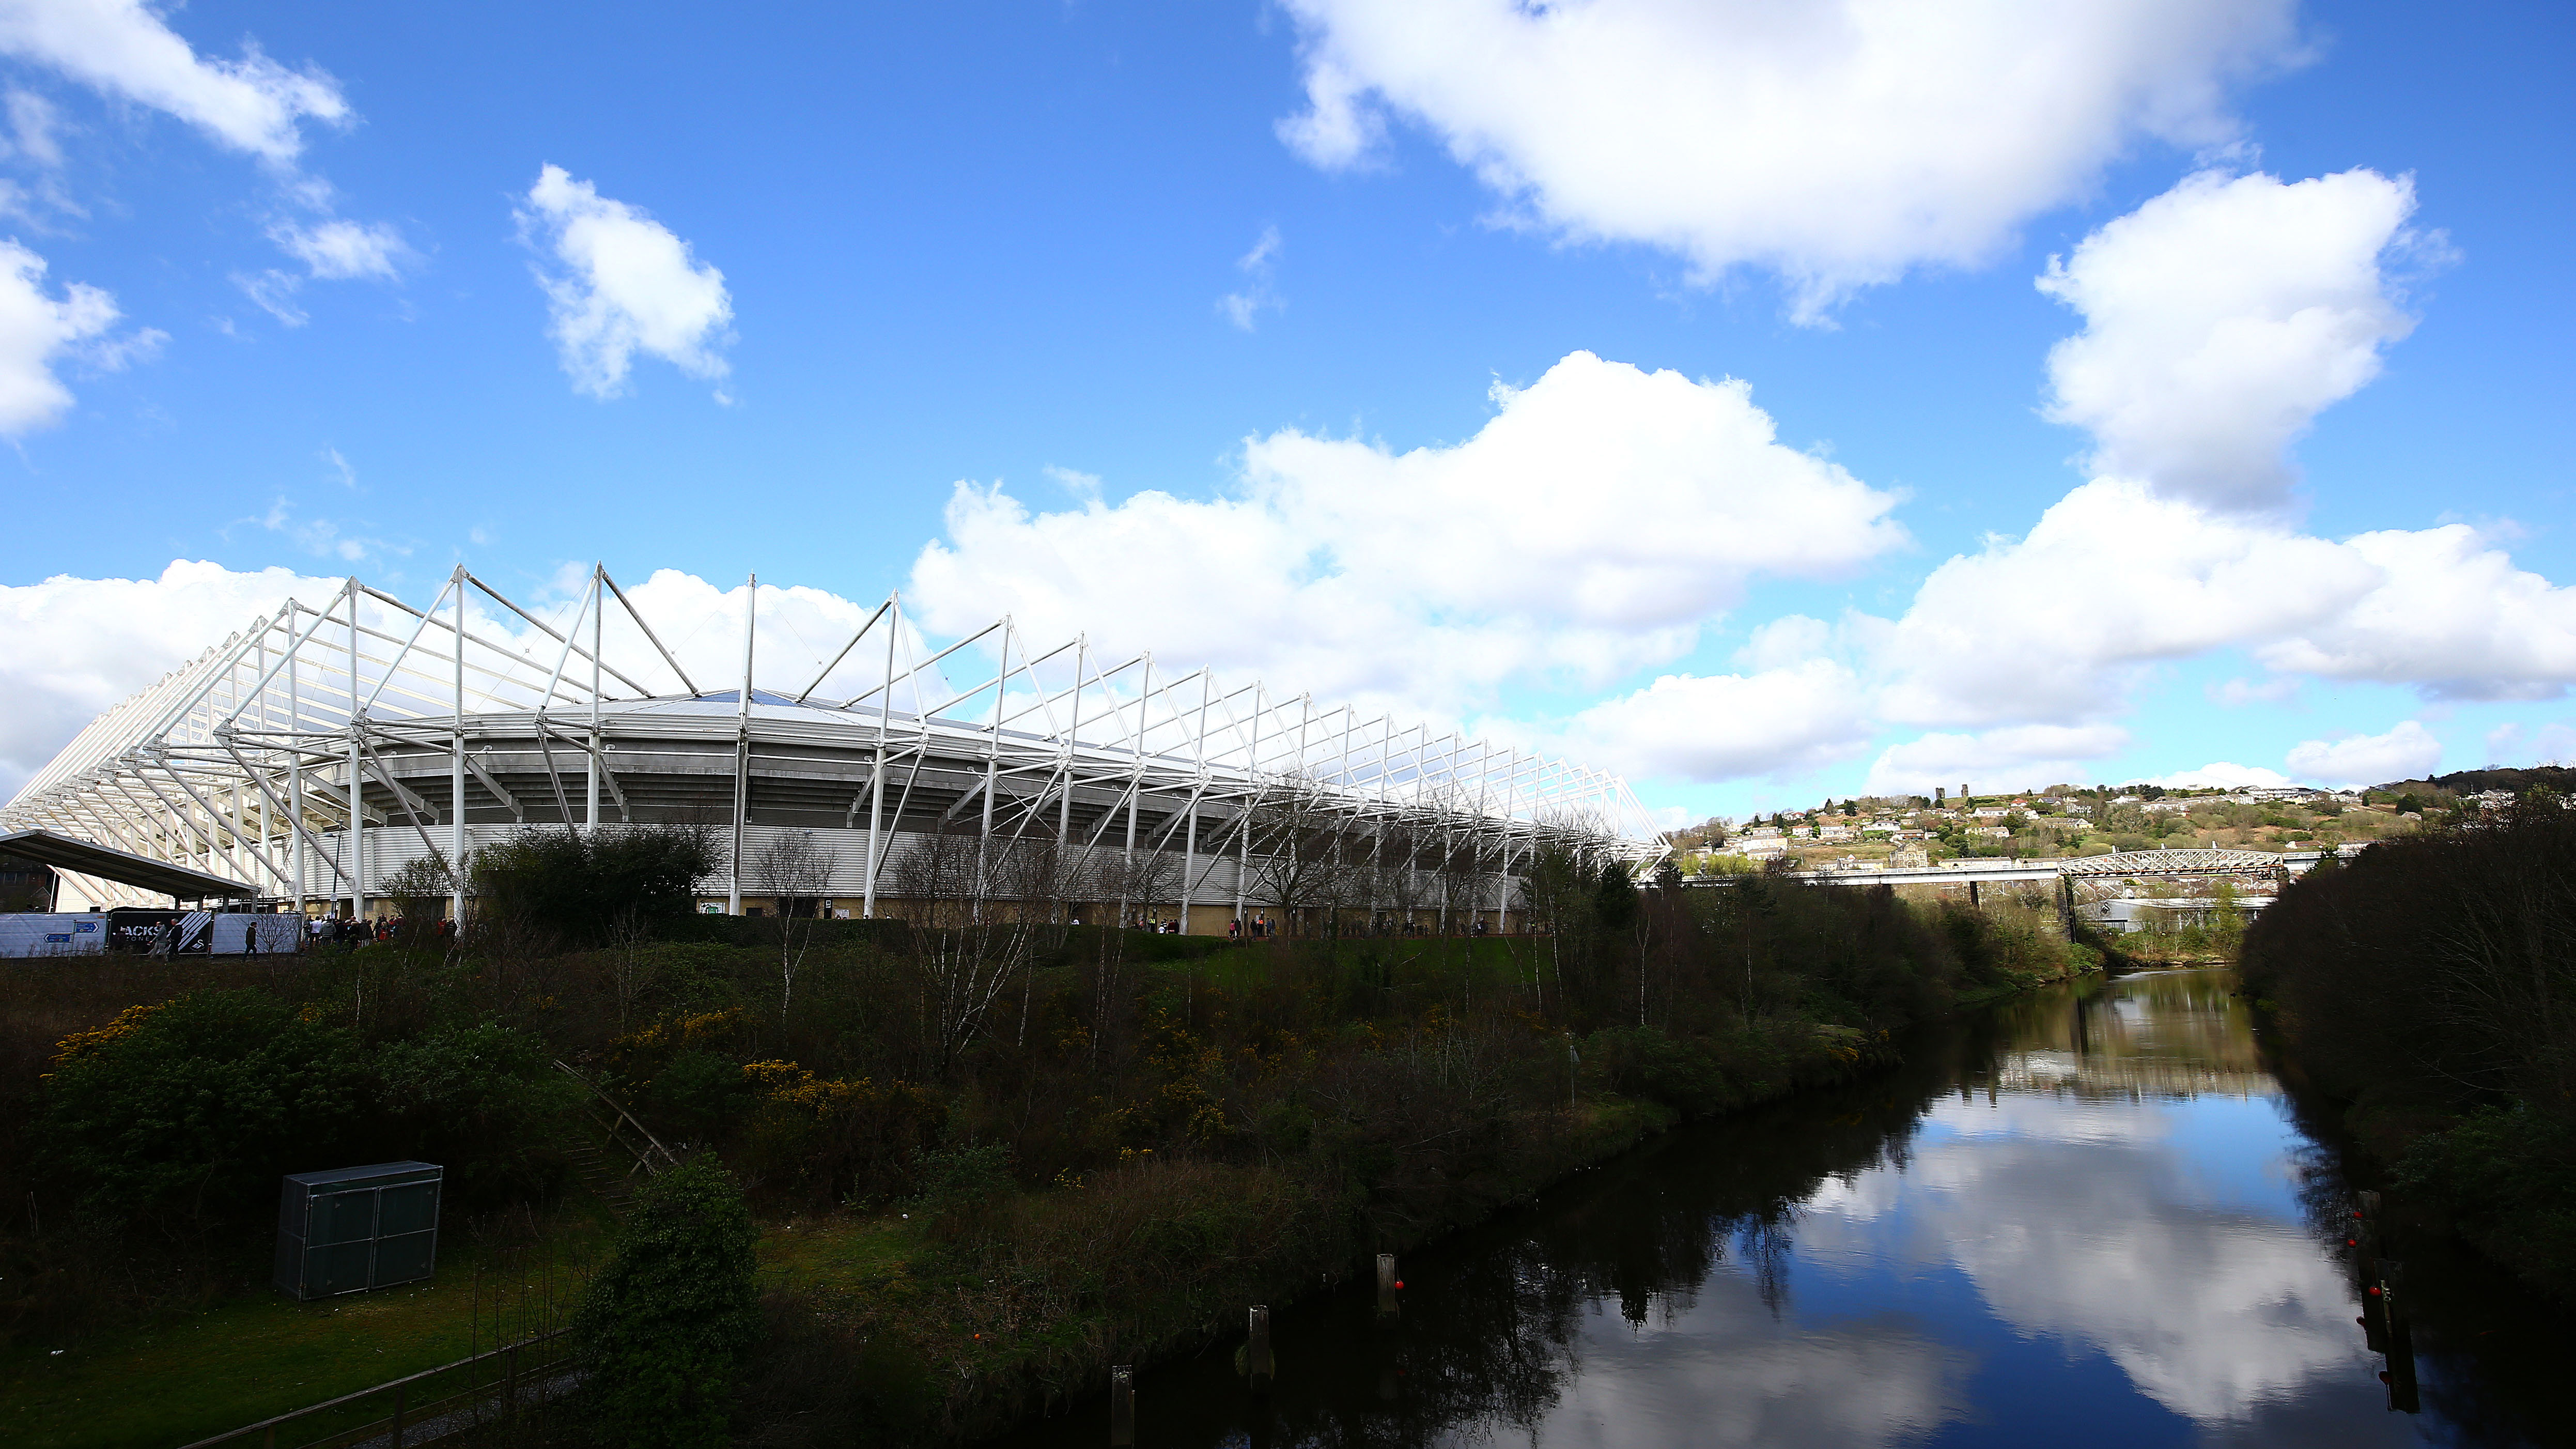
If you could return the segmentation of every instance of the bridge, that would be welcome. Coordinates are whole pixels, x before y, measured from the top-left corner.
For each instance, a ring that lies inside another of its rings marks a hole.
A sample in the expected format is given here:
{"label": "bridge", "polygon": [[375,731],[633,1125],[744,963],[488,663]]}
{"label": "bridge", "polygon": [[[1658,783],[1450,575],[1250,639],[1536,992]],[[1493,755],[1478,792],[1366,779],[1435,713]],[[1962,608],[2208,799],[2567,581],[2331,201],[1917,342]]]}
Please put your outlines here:
{"label": "bridge", "polygon": [[[1861,886],[1919,884],[1942,885],[2147,877],[2222,877],[2269,878],[2282,871],[2295,876],[2313,868],[2327,851],[2275,852],[2213,849],[2168,849],[2061,858],[1963,858],[1927,866],[1839,865],[1800,870],[1795,878],[1822,883]],[[1723,884],[1740,877],[1686,877],[1685,884]],[[2336,854],[2347,859],[2363,847],[2343,846]]]}

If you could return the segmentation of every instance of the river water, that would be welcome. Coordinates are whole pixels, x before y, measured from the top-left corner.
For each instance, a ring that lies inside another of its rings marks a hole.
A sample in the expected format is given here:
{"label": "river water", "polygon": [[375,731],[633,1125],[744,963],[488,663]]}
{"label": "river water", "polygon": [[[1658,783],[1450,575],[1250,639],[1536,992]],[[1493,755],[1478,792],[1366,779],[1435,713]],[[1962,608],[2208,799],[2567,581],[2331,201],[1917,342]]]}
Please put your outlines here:
{"label": "river water", "polygon": [[[2341,1153],[2265,1061],[2228,972],[2178,969],[2060,987],[1920,1033],[1902,1069],[1863,1084],[1669,1134],[1498,1219],[1405,1259],[1400,1316],[1383,1318],[1365,1290],[1322,1294],[1273,1315],[1280,1379],[1266,1399],[1252,1395],[1231,1360],[1240,1338],[1136,1376],[1136,1442],[1147,1449],[1345,1445],[1758,1446],[2502,1445],[2576,1443],[2576,1399],[2566,1395],[2565,1320],[2483,1264],[2435,1242],[2404,1243],[2419,1411],[2392,1409],[2386,1358],[2367,1347],[2346,1237],[2350,1199]],[[1099,1446],[1111,1439],[1107,1405],[1097,1400],[1023,1427],[1010,1444]]]}

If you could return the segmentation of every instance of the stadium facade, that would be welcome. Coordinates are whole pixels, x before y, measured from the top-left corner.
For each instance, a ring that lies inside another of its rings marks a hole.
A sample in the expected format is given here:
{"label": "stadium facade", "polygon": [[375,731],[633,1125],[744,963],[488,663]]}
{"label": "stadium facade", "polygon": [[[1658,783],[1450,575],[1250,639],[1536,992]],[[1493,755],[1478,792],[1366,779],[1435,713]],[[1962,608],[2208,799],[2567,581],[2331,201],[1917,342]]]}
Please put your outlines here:
{"label": "stadium facade", "polygon": [[[1148,655],[1110,660],[1080,639],[1037,650],[1008,618],[935,649],[890,596],[800,689],[774,688],[785,663],[756,657],[756,579],[739,614],[739,677],[696,678],[604,568],[544,617],[459,567],[426,608],[350,579],[319,609],[294,601],[95,719],[0,812],[7,829],[46,829],[233,879],[247,897],[281,908],[381,912],[388,879],[415,860],[454,861],[517,831],[688,823],[711,830],[721,863],[700,885],[703,910],[766,910],[780,894],[780,840],[806,843],[797,907],[868,916],[898,906],[906,859],[937,838],[1049,843],[1068,858],[1164,861],[1141,908],[1201,932],[1282,901],[1280,859],[1330,850],[1342,867],[1320,909],[1506,923],[1520,874],[1547,847],[1643,865],[1665,852],[1651,819],[1619,778],[1577,765],[1197,671],[1169,672]],[[147,903],[139,890],[77,876],[67,883],[101,905]]]}

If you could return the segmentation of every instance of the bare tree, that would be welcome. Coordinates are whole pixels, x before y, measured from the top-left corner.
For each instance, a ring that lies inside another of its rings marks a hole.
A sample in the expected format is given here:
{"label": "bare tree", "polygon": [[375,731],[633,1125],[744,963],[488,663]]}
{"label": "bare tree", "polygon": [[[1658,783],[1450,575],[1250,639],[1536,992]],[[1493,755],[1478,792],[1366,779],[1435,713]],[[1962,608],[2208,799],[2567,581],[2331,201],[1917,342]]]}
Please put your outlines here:
{"label": "bare tree", "polygon": [[1021,1034],[1025,1039],[1029,966],[1035,949],[1045,940],[1061,941],[1060,921],[1079,886],[1080,872],[1067,868],[1069,854],[1051,840],[1000,840],[943,832],[909,837],[892,875],[897,911],[915,927],[912,959],[920,975],[936,1073],[944,1074],[963,1050],[988,1025],[993,1007],[1015,975],[1024,987]]}
{"label": "bare tree", "polygon": [[1338,877],[1347,869],[1346,840],[1353,824],[1334,797],[1309,775],[1290,774],[1268,788],[1251,812],[1248,893],[1280,910],[1290,935],[1297,934],[1300,912],[1339,897]]}
{"label": "bare tree", "polygon": [[626,1032],[635,1005],[658,977],[658,966],[649,948],[651,937],[640,912],[631,906],[612,918],[606,940],[614,993],[617,1001],[620,1033]]}
{"label": "bare tree", "polygon": [[1422,840],[1413,825],[1398,820],[1381,827],[1372,846],[1374,894],[1395,916],[1399,933],[1408,928],[1413,915],[1425,898],[1425,880],[1419,868]]}
{"label": "bare tree", "polygon": [[827,891],[837,864],[836,853],[818,844],[810,830],[777,834],[754,856],[751,875],[758,887],[772,897],[773,909],[777,914],[781,949],[781,1017],[784,1021],[791,1003],[794,979],[815,934],[807,912],[817,910],[816,902]]}

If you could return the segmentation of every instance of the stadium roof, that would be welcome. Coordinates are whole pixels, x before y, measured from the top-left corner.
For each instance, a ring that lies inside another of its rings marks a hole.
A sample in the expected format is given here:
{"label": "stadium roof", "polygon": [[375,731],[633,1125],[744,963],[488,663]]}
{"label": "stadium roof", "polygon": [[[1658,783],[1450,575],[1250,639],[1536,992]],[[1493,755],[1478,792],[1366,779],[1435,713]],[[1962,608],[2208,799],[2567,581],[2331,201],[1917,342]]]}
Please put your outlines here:
{"label": "stadium roof", "polygon": [[0,853],[64,870],[183,899],[250,897],[259,894],[250,884],[165,861],[134,855],[41,828],[0,834]]}

